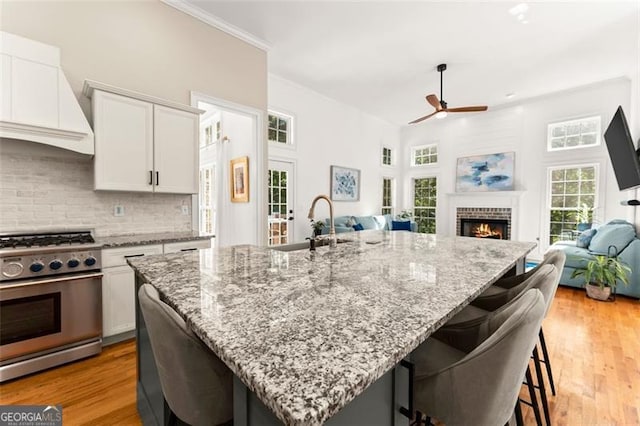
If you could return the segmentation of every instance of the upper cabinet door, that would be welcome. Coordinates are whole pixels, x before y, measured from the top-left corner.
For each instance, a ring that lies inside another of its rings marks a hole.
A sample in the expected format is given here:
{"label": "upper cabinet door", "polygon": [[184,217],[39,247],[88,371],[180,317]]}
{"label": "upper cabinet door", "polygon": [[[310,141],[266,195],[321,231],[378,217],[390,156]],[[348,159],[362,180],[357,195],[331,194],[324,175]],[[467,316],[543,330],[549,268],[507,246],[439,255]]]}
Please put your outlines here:
{"label": "upper cabinet door", "polygon": [[153,104],[123,96],[96,90],[92,96],[93,108],[93,121],[95,137],[95,190],[115,190],[152,192],[153,186]]}
{"label": "upper cabinet door", "polygon": [[198,147],[199,115],[159,105],[154,105],[154,144],[155,192],[192,194],[198,192]]}

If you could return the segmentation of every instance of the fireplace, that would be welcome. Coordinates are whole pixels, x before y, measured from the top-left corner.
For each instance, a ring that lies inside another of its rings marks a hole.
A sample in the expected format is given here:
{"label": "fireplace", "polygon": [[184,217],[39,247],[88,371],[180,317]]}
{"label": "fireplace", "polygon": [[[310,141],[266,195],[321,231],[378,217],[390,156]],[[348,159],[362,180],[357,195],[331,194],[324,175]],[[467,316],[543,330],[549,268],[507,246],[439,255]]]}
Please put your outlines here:
{"label": "fireplace", "polygon": [[509,239],[508,230],[508,220],[480,219],[461,219],[461,235],[466,236],[479,238],[500,239]]}
{"label": "fireplace", "polygon": [[511,224],[512,208],[474,207],[458,207],[456,210],[456,235],[461,236],[468,236],[480,238],[503,239],[511,240]]}

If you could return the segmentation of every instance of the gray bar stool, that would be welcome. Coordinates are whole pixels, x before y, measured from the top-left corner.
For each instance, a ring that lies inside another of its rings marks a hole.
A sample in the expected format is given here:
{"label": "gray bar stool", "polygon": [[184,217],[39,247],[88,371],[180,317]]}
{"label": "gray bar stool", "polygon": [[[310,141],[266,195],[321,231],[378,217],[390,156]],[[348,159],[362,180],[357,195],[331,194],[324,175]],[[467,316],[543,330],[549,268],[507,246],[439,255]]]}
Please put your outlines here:
{"label": "gray bar stool", "polygon": [[[415,364],[415,406],[426,413],[429,418],[434,417],[448,425],[503,425],[509,421],[515,409],[518,416],[518,398],[522,378],[528,370],[529,359],[545,312],[545,301],[539,290],[531,289],[504,309],[491,313],[482,321],[468,327],[461,327],[464,339],[459,332],[455,339],[450,339],[456,346],[447,344],[431,336],[412,353],[412,360]],[[417,425],[422,423],[422,412],[416,412]]]}
{"label": "gray bar stool", "polygon": [[148,331],[153,353],[157,366],[163,394],[168,405],[172,412],[169,421],[175,425],[179,420],[194,426],[232,424],[233,414],[233,374],[220,359],[194,335],[181,317],[170,307],[159,299],[158,291],[149,284],[141,285],[138,293],[140,306]]}

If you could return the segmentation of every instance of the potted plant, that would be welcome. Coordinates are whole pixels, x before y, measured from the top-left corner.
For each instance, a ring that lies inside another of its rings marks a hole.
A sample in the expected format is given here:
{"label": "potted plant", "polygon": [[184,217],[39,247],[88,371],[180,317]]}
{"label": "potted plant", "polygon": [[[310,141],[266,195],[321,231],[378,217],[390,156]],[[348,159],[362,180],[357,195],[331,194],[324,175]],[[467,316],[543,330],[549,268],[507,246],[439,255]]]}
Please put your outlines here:
{"label": "potted plant", "polygon": [[398,214],[397,213],[396,218],[403,221],[407,221],[411,220],[413,216],[413,212],[410,210],[403,210]]}
{"label": "potted plant", "polygon": [[572,272],[571,279],[580,276],[584,276],[587,295],[593,299],[602,300],[610,300],[612,289],[615,289],[618,281],[628,286],[628,279],[631,269],[624,263],[620,261],[615,257],[610,257],[602,255],[598,255],[587,263],[586,269],[577,269]]}
{"label": "potted plant", "polygon": [[312,219],[311,224],[312,229],[313,227],[313,233],[314,237],[317,237],[321,235],[322,229],[323,229],[325,225],[323,221],[315,221],[315,223]]}
{"label": "potted plant", "polygon": [[587,205],[583,203],[582,206],[578,210],[576,216],[577,222],[577,230],[581,232],[591,228],[592,224],[591,213],[591,209]]}

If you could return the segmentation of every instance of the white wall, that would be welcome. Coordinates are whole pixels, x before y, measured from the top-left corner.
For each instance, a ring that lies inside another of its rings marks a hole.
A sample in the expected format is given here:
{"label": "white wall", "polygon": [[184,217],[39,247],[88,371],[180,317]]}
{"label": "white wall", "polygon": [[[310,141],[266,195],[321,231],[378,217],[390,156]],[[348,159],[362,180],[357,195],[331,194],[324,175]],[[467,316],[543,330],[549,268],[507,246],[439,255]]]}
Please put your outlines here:
{"label": "white wall", "polygon": [[[399,155],[399,132],[396,126],[279,77],[270,75],[268,81],[269,89],[269,108],[294,116],[294,148],[290,149],[269,145],[269,158],[294,160],[296,164],[295,225],[295,240],[300,241],[312,234],[307,214],[314,197],[319,194],[330,194],[330,165],[361,169],[361,183],[360,202],[334,202],[335,215],[362,215],[379,214],[382,200],[382,177],[400,178],[400,166],[390,167],[381,165],[381,150],[383,144],[394,148],[394,155]],[[316,208],[316,218],[328,217],[328,205],[321,201]],[[398,178],[395,186],[401,187]]]}
{"label": "white wall", "polygon": [[446,194],[455,192],[455,170],[457,157],[512,151],[516,152],[515,175],[515,190],[524,192],[520,199],[517,235],[519,240],[534,241],[539,238],[541,242],[541,249],[546,248],[547,232],[546,217],[543,210],[546,205],[546,171],[549,166],[564,164],[597,163],[600,168],[600,197],[596,213],[599,223],[616,218],[634,221],[634,208],[620,206],[619,201],[634,195],[619,191],[604,143],[597,147],[553,153],[546,153],[547,125],[552,122],[601,114],[603,132],[611,119],[618,105],[629,111],[631,99],[631,82],[621,78],[561,93],[553,94],[483,113],[452,115],[443,120],[430,120],[425,123],[402,129],[403,157],[408,162],[411,147],[437,141],[439,150],[438,165],[415,168],[408,167],[403,177],[404,189],[402,202],[409,208],[412,202],[410,190],[412,177],[434,175],[438,177],[438,200],[437,233],[450,234],[453,218],[449,217],[449,198]]}

